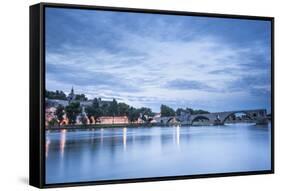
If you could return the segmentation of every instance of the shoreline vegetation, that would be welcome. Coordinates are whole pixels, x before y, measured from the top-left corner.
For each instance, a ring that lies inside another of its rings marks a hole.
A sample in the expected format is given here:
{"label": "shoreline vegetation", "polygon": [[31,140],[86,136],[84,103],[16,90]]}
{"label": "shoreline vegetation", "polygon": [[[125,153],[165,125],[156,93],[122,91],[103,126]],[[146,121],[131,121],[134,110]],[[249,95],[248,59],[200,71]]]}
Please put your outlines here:
{"label": "shoreline vegetation", "polygon": [[[88,124],[84,125],[82,124],[68,125],[56,126],[52,126],[46,127],[45,131],[46,129],[47,131],[58,130],[90,130],[94,129],[111,128],[129,128],[148,127],[190,127],[217,126],[217,125],[204,124],[200,124],[186,125],[188,124],[183,125],[179,123],[172,123],[168,125],[167,124],[157,123],[133,123],[127,124],[129,123],[125,123],[123,124]],[[227,126],[227,124],[231,124],[242,123],[240,122],[231,122],[233,123],[229,123],[220,125],[218,126]],[[249,121],[244,121],[243,124],[254,124],[253,122]],[[255,126],[259,126],[259,124],[255,124]],[[270,121],[267,122],[270,123]]]}
{"label": "shoreline vegetation", "polygon": [[84,124],[69,125],[57,126],[47,127],[46,130],[59,130],[70,129],[68,130],[74,129],[78,129],[80,130],[85,129],[89,130],[92,129],[109,128],[128,128],[145,127],[162,126],[166,126],[168,125],[158,124],[153,124],[135,123],[128,124],[123,123],[125,124],[92,124],[82,125]]}
{"label": "shoreline vegetation", "polygon": [[109,121],[116,119],[121,121],[116,123],[123,123],[127,125],[138,124],[145,124],[158,123],[153,119],[156,117],[174,117],[182,115],[193,114],[207,114],[211,112],[199,109],[198,110],[187,107],[185,108],[177,108],[176,110],[166,105],[162,104],[160,106],[160,112],[153,112],[151,108],[145,107],[136,108],[127,104],[123,102],[118,102],[114,97],[111,102],[111,100],[103,100],[99,98],[88,99],[85,94],[75,94],[73,87],[67,97],[64,92],[59,90],[53,91],[45,90],[45,97],[46,103],[45,107],[46,115],[46,126],[54,127],[52,126],[79,125],[91,125],[98,126],[101,124],[109,125],[112,123]]}
{"label": "shoreline vegetation", "polygon": [[[241,113],[237,115],[233,113],[221,120],[218,114],[199,109],[194,109],[187,107],[185,109],[181,108],[174,109],[166,105],[162,104],[160,106],[160,112],[153,112],[151,108],[145,107],[135,108],[123,102],[117,102],[116,99],[108,100],[103,100],[100,98],[89,99],[83,94],[75,94],[73,87],[68,96],[62,91],[57,90],[53,92],[45,90],[45,129],[48,130],[75,129],[84,129],[107,128],[133,127],[176,126],[200,126],[223,125],[227,118],[229,123],[252,123],[256,121],[246,113]],[[270,114],[266,115],[266,110],[262,110],[258,112],[265,113],[262,120],[257,121],[257,124],[270,120]],[[205,116],[207,115],[216,115],[211,124],[210,119]],[[192,121],[188,120],[193,116],[197,116]]]}
{"label": "shoreline vegetation", "polygon": [[[93,124],[89,125],[68,125],[62,126],[48,127],[44,130],[48,131],[67,130],[87,130],[112,128],[130,128],[147,127],[198,127],[215,126],[213,125],[181,125],[177,124],[172,125],[156,124],[98,124],[94,125]],[[259,124],[255,124],[255,126],[259,127],[260,126]],[[247,122],[245,122],[245,124],[247,123],[251,124],[253,123]],[[225,124],[223,125],[219,125],[222,126],[228,126]],[[233,124],[235,124],[234,122]]]}

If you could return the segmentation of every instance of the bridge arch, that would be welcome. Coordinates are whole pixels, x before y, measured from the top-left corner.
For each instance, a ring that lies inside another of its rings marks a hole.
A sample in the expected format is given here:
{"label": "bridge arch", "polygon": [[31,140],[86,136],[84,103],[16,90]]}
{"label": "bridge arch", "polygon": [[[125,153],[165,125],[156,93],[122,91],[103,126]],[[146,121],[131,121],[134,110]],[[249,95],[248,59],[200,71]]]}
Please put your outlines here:
{"label": "bridge arch", "polygon": [[249,120],[252,120],[253,119],[250,113],[243,111],[234,111],[236,112],[232,112],[225,117],[224,118],[223,120],[222,118],[223,125],[225,123],[227,119],[228,119],[232,116],[236,114],[245,114],[247,118],[248,116]]}
{"label": "bridge arch", "polygon": [[200,121],[205,122],[203,121],[208,122],[211,120],[207,117],[205,116],[197,116],[193,119],[192,119],[191,123],[193,126],[194,122],[199,122]]}
{"label": "bridge arch", "polygon": [[172,120],[176,120],[176,122],[180,122],[180,120],[179,119],[175,117],[172,117],[168,119],[166,123],[169,124]]}

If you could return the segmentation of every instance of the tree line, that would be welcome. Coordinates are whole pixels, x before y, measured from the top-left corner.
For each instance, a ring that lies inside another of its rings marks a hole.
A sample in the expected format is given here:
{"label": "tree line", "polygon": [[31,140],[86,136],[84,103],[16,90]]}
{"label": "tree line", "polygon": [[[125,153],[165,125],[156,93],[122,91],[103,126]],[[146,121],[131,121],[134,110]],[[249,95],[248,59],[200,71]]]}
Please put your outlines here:
{"label": "tree line", "polygon": [[[94,98],[91,105],[85,107],[86,116],[83,115],[81,106],[79,101],[75,101],[71,102],[65,107],[61,105],[58,105],[54,114],[57,118],[50,122],[50,125],[55,125],[55,121],[56,119],[59,125],[63,120],[64,113],[69,120],[69,124],[75,124],[78,116],[80,116],[79,120],[82,124],[86,124],[89,118],[91,124],[98,122],[101,116],[127,116],[129,121],[132,122],[138,121],[139,117],[147,123],[155,115],[150,108],[143,107],[139,108],[135,108],[126,104],[121,102],[119,103],[114,99],[110,102],[103,103],[100,99]],[[94,118],[94,120],[91,119]]]}
{"label": "tree line", "polygon": [[[67,98],[66,94],[62,91],[57,90],[55,91],[50,91],[46,90],[45,93],[45,97],[49,99],[65,100],[67,100]],[[75,99],[73,100],[80,101],[87,101],[88,99],[85,94],[75,94]]]}
{"label": "tree line", "polygon": [[[85,113],[82,112],[82,108],[79,101],[86,101],[89,99],[83,94],[75,94],[75,99],[66,106],[58,105],[55,112],[55,118],[48,123],[51,125],[55,125],[59,124],[63,121],[63,117],[65,114],[69,121],[69,124],[75,124],[78,116],[81,123],[86,124],[88,118],[90,121],[90,123],[98,123],[100,116],[127,116],[130,122],[136,122],[140,118],[144,121],[148,123],[151,121],[153,116],[155,116],[151,109],[146,107],[136,108],[122,102],[118,103],[115,98],[114,100],[107,102],[101,101],[101,98],[95,98],[92,100],[90,105],[85,107]],[[206,114],[210,112],[201,109],[197,110],[190,108],[177,108],[176,110],[166,105],[162,104],[160,108],[160,113],[162,117],[179,116],[183,113],[194,114]],[[66,94],[62,91],[46,91],[46,98],[52,99],[67,100]]]}
{"label": "tree line", "polygon": [[204,110],[198,109],[198,110],[190,108],[187,107],[186,109],[180,108],[178,108],[175,110],[172,108],[166,105],[164,105],[162,104],[160,108],[161,114],[162,117],[179,116],[183,113],[186,113],[194,115],[197,114],[208,114],[209,112]]}

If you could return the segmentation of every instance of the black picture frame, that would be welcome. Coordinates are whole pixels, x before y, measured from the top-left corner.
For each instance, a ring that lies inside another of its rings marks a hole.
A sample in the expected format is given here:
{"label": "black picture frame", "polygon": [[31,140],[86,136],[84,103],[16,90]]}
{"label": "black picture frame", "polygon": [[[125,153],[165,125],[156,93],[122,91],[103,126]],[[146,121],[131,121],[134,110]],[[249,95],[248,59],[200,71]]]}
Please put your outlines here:
{"label": "black picture frame", "polygon": [[[171,180],[201,178],[220,177],[250,175],[269,174],[274,173],[274,17],[266,17],[243,15],[220,14],[177,11],[164,10],[144,9],[129,8],[96,6],[66,4],[44,3],[40,3],[35,5],[30,6],[30,89],[30,112],[29,147],[29,180],[30,185],[40,188],[46,188],[72,186],[94,185],[107,184],[124,183]],[[45,89],[45,8],[47,7],[96,10],[108,11],[125,12],[131,12],[157,14],[193,16],[238,19],[262,20],[271,22],[271,122],[271,170],[258,171],[242,172],[219,173],[194,175],[175,176],[144,178],[113,180],[100,181],[80,182],[67,183],[45,184],[45,114],[45,101],[44,97]]]}

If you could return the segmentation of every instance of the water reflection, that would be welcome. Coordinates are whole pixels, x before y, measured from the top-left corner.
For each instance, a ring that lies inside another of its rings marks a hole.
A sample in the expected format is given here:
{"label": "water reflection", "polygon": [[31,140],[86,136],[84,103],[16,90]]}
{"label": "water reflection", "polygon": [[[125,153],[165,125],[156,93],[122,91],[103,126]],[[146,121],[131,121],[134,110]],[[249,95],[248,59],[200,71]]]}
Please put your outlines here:
{"label": "water reflection", "polygon": [[61,134],[60,141],[60,152],[63,159],[65,146],[66,138],[66,132],[68,132],[64,129],[63,131],[62,129],[60,136]]}
{"label": "water reflection", "polygon": [[48,157],[49,147],[49,146],[51,142],[48,136],[46,139],[45,153],[46,159]]}
{"label": "water reflection", "polygon": [[46,179],[47,183],[52,183],[86,181],[113,179],[152,177],[209,173],[246,171],[255,170],[265,170],[270,169],[270,135],[271,127],[259,127],[248,125],[235,125],[216,127],[166,127],[118,128],[114,129],[110,128],[105,128],[88,131],[69,131],[63,130],[59,132],[52,132],[46,133]]}
{"label": "water reflection", "polygon": [[123,128],[123,149],[126,150],[127,136],[127,128]]}
{"label": "water reflection", "polygon": [[100,130],[100,140],[102,146],[103,144],[103,133],[104,129],[102,127]]}
{"label": "water reflection", "polygon": [[176,129],[176,142],[179,147],[180,144],[180,126],[177,126]]}

